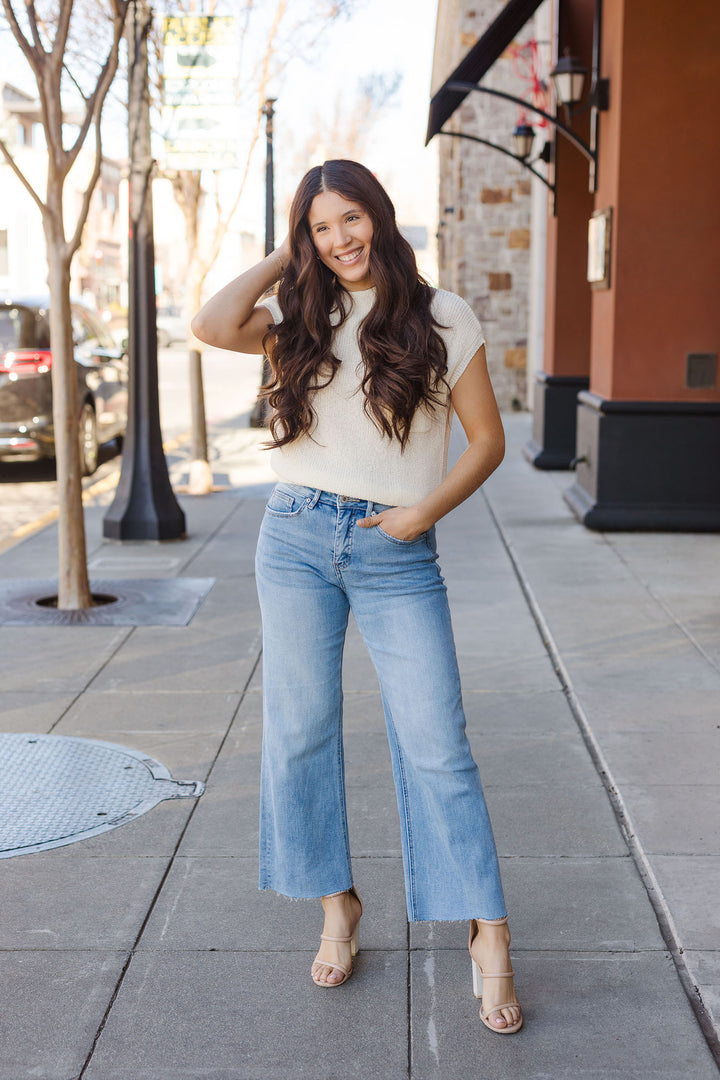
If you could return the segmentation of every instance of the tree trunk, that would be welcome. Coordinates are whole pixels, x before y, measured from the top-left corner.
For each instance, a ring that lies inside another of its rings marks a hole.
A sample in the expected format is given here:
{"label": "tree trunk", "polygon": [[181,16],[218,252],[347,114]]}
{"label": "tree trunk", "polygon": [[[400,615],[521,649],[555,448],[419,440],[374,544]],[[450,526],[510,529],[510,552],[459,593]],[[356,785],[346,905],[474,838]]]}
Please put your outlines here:
{"label": "tree trunk", "polygon": [[93,606],[88,578],[79,448],[79,406],[73,345],[70,300],[70,262],[60,251],[62,243],[46,223],[46,237],[48,250],[50,305],[50,325],[52,356],[53,421],[57,472],[59,564],[58,569],[58,608],[76,610]]}

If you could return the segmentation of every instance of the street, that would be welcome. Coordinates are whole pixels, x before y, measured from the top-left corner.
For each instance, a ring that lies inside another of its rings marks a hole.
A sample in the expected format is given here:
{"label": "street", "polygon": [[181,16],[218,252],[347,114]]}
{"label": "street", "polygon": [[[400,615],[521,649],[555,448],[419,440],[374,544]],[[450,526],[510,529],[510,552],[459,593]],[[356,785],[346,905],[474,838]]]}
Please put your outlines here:
{"label": "street", "polygon": [[[29,525],[56,507],[55,462],[45,460],[36,462],[14,461],[0,461],[0,546],[9,541],[17,530]],[[203,351],[204,364],[203,368],[208,436],[212,442],[213,426],[248,412],[254,403],[260,376],[261,357],[242,356],[209,348]],[[166,445],[175,442],[190,429],[187,352],[181,345],[170,348],[160,350],[158,359],[161,419],[163,438]],[[120,456],[116,444],[112,441],[101,448],[99,468],[93,476],[85,478],[83,486],[87,489],[117,472],[120,466]]]}

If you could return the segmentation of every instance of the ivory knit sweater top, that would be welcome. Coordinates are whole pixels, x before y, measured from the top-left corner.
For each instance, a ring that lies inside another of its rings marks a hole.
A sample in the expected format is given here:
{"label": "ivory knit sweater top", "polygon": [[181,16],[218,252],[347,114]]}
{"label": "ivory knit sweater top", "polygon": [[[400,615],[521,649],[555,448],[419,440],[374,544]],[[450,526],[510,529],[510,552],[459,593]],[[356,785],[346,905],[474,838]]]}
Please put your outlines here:
{"label": "ivory knit sweater top", "polygon": [[[383,504],[410,507],[435,489],[446,475],[448,450],[453,411],[448,390],[443,386],[439,394],[445,403],[432,411],[421,405],[413,417],[409,439],[403,452],[398,441],[382,434],[363,410],[364,397],[361,387],[363,364],[358,341],[359,327],[375,302],[375,288],[348,293],[352,310],[333,336],[332,349],[340,364],[330,384],[314,393],[311,402],[317,418],[310,436],[302,436],[285,446],[271,450],[271,466],[281,480]],[[448,369],[445,378],[451,390],[484,340],[480,323],[466,302],[457,295],[435,289],[431,309],[448,352]],[[274,295],[261,302],[269,310],[276,326],[282,318],[279,302]]]}

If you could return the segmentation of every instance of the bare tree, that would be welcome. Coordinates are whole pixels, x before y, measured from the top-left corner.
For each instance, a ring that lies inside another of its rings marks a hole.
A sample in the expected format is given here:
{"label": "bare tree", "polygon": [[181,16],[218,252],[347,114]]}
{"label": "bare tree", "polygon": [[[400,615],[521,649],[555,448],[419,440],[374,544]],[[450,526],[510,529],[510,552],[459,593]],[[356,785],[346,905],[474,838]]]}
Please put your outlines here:
{"label": "bare tree", "polygon": [[[72,333],[70,299],[71,261],[79,247],[102,162],[101,115],[106,96],[118,66],[118,53],[130,0],[70,0],[42,5],[30,0],[21,5],[17,0],[0,0],[8,25],[36,80],[47,150],[47,175],[45,196],[38,192],[19,167],[5,143],[0,139],[0,152],[41,212],[47,249],[51,339],[54,437],[56,450],[59,515],[58,608],[84,609],[92,605],[88,577],[83,509],[78,428],[79,408]],[[94,135],[94,158],[90,179],[69,232],[64,191],[68,174],[77,160],[92,128]],[[97,33],[93,33],[93,54],[100,57],[93,73],[69,71],[71,21],[75,13],[87,29],[87,19],[92,19]],[[76,132],[65,142],[63,99],[70,94],[79,103],[80,115]]]}
{"label": "bare tree", "polygon": [[322,113],[317,111],[313,114],[309,131],[297,155],[297,171],[301,172],[311,149],[313,158],[331,157],[363,160],[366,156],[375,125],[385,109],[394,104],[402,83],[402,73],[398,71],[372,73],[359,79],[355,94],[338,93],[332,101],[326,102]]}

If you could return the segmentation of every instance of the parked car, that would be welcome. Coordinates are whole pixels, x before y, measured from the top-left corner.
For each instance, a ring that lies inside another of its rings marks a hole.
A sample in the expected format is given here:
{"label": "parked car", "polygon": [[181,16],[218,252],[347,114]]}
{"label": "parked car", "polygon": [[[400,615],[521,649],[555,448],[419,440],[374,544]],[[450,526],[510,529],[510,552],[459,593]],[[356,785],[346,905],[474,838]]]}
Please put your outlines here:
{"label": "parked car", "polygon": [[[50,347],[49,300],[42,297],[0,296],[0,458],[21,457],[34,460],[53,457],[55,453],[52,410],[51,371],[53,359]],[[116,344],[101,320],[86,305],[73,301],[71,305],[73,338],[79,402],[78,429],[83,475],[91,475],[97,467],[99,446],[110,439],[121,439],[126,431],[128,400],[128,372],[126,351]]]}
{"label": "parked car", "polygon": [[180,308],[175,306],[162,306],[157,308],[157,331],[158,347],[166,348],[177,342],[184,344],[187,340],[187,327]]}

